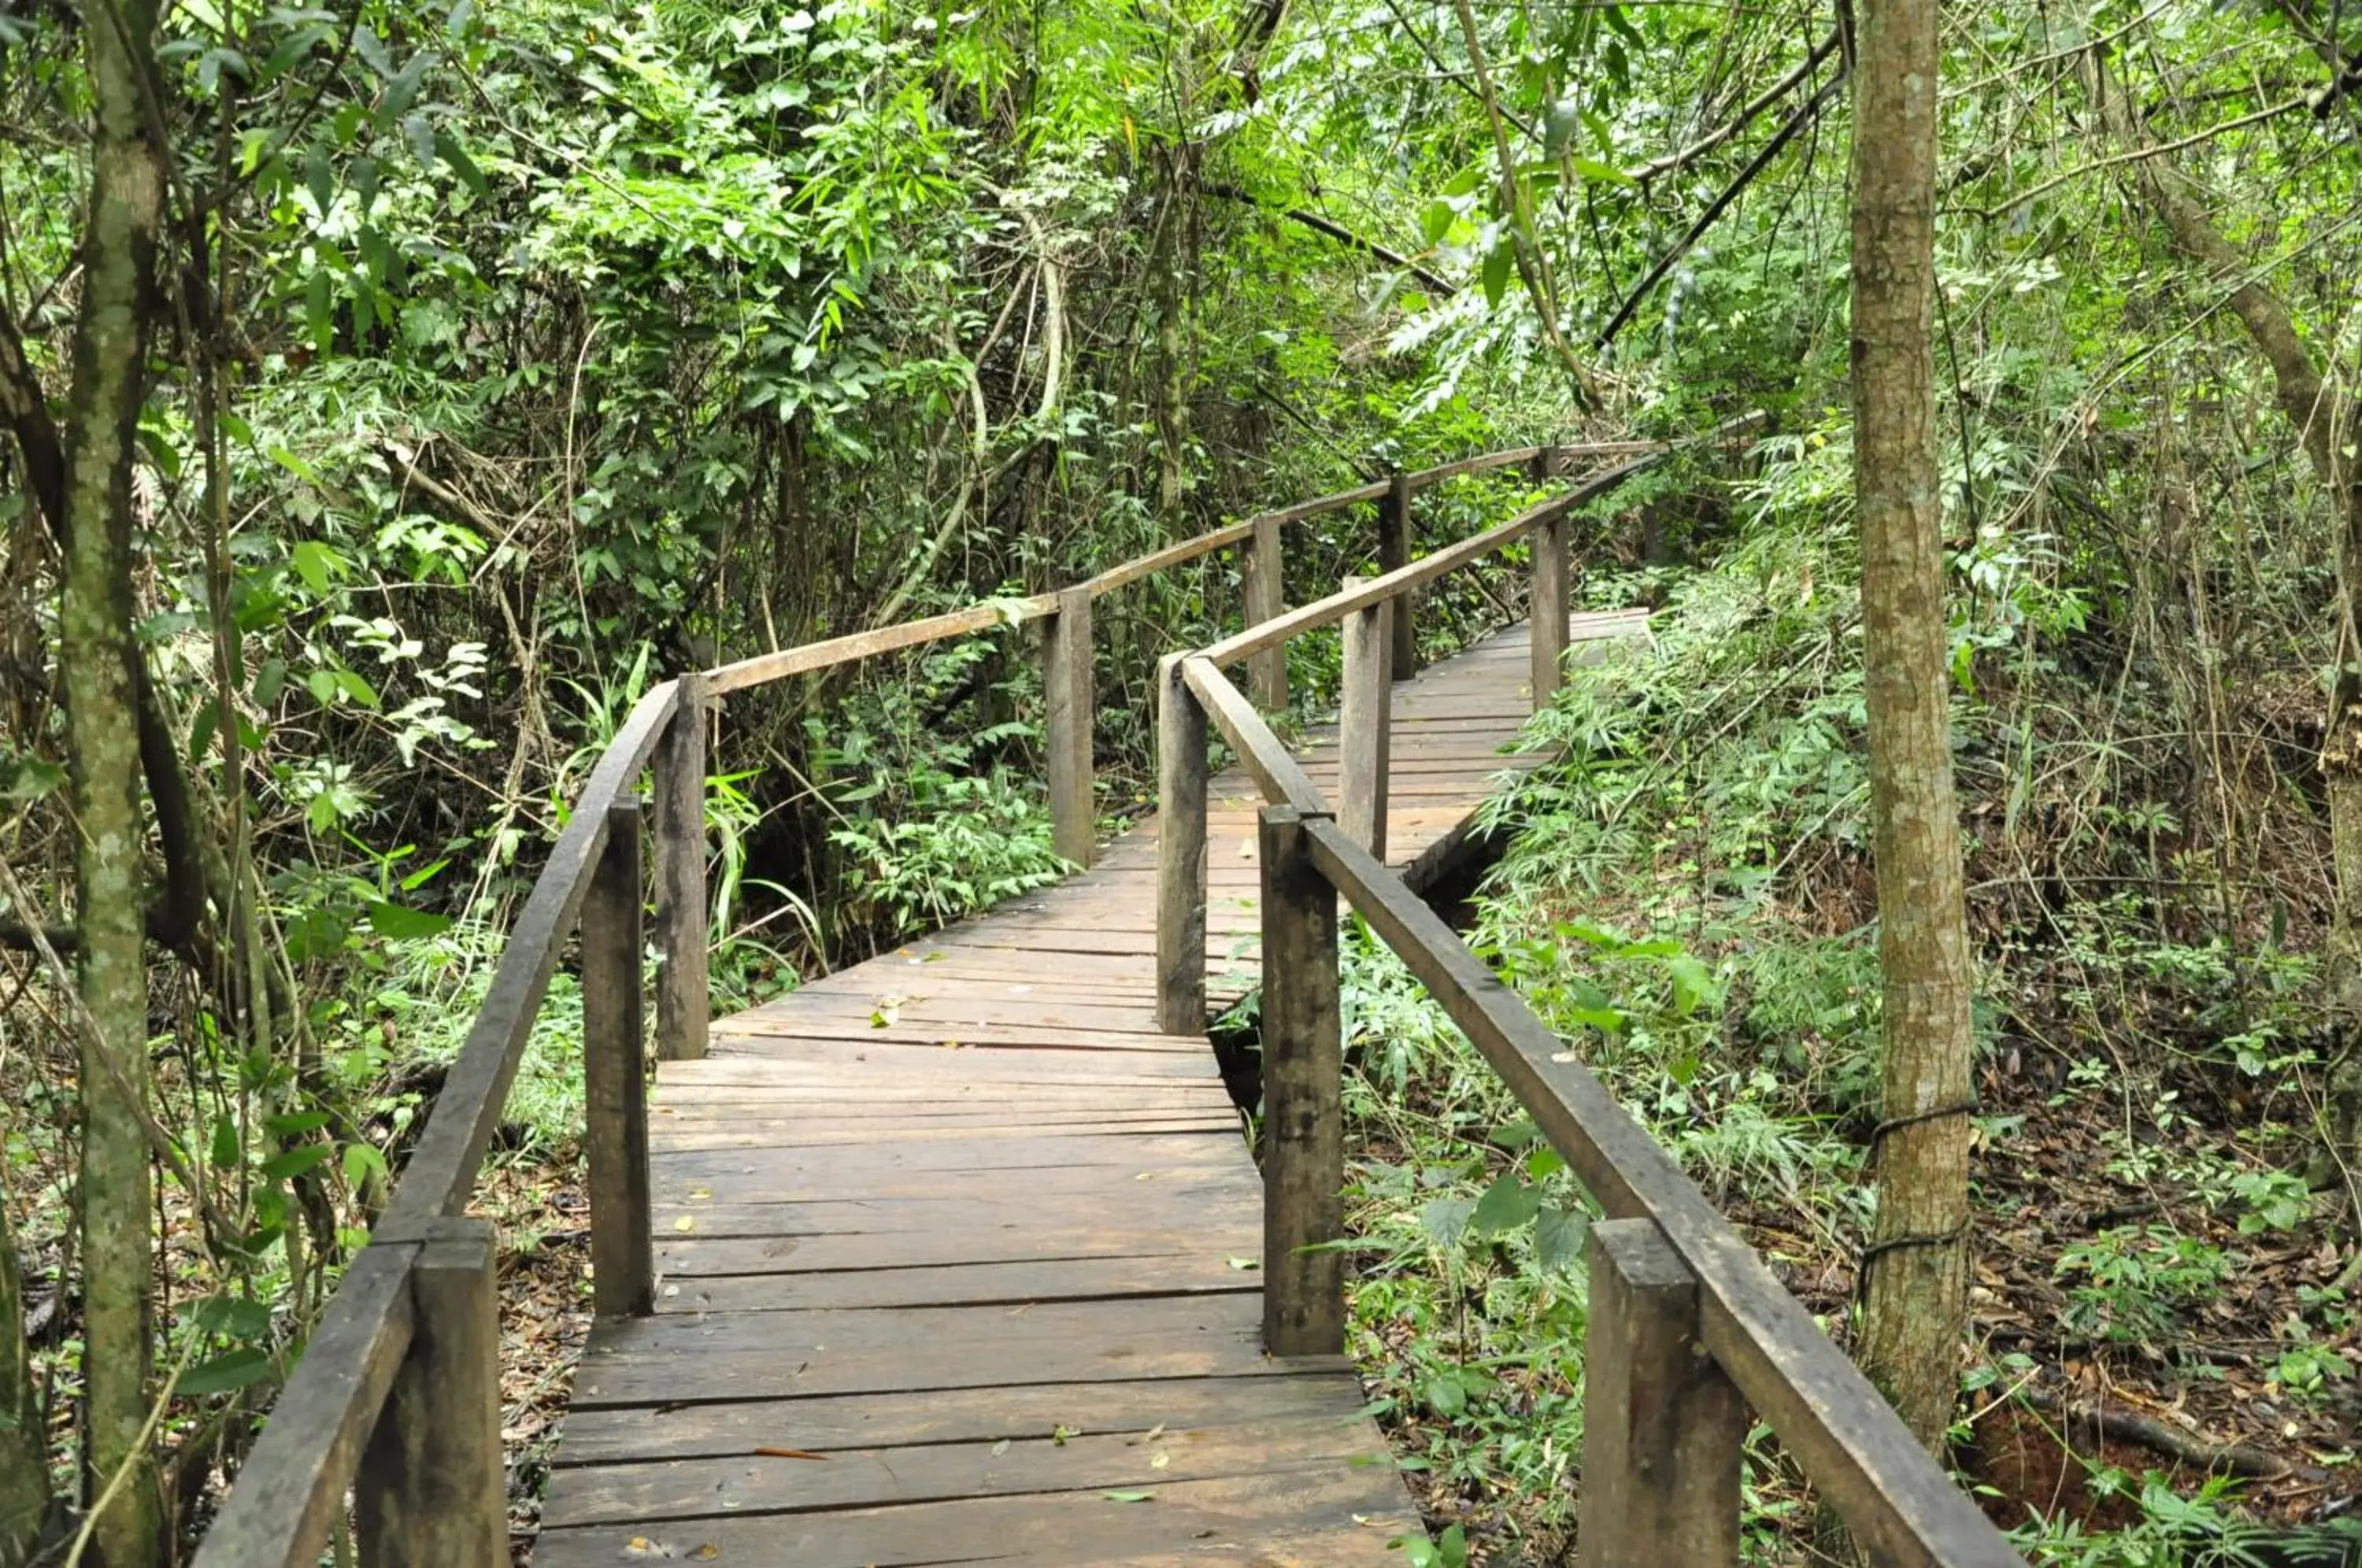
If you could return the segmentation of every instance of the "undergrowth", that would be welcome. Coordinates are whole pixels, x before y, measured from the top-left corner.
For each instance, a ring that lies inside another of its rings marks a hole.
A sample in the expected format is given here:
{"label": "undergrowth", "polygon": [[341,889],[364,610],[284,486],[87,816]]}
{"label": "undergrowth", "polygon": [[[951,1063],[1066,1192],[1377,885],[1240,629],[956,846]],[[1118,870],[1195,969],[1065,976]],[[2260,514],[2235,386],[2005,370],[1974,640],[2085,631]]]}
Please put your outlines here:
{"label": "undergrowth", "polygon": [[[2302,914],[2321,829],[2299,801],[2191,778],[2165,714],[2135,712],[2167,696],[2142,647],[2103,645],[2098,624],[2124,608],[2088,560],[2070,573],[2053,538],[1989,522],[1953,557],[1952,712],[1980,966],[1974,1346],[1952,1459],[2034,1562],[2084,1565],[2340,1561],[2357,1478],[2356,1280],[2331,1224],[2343,1182],[2317,1162],[2323,1063]],[[1873,1199],[1865,1158],[1878,1096],[1880,1008],[1846,432],[1836,423],[1785,442],[1736,498],[1748,520],[1710,570],[1595,574],[1594,603],[1660,602],[1649,636],[1574,670],[1529,737],[1559,755],[1486,807],[1506,850],[1476,900],[1470,940],[1739,1228],[1841,1344]],[[1582,1442],[1583,1239],[1594,1209],[1507,1091],[1391,955],[1360,933],[1347,941],[1355,1345],[1429,1512],[1462,1545],[1405,1546],[1429,1562],[1560,1562],[1571,1551]],[[1749,1437],[1746,1499],[1750,1561],[1808,1561],[1809,1493],[1761,1429]],[[2099,1406],[2166,1413],[2186,1438],[2170,1452],[2043,1415]],[[2033,1430],[2047,1471],[2003,1463],[2002,1433]],[[2234,1480],[2204,1458],[2235,1444],[2262,1475]],[[2088,679],[2111,657],[2114,686]]]}

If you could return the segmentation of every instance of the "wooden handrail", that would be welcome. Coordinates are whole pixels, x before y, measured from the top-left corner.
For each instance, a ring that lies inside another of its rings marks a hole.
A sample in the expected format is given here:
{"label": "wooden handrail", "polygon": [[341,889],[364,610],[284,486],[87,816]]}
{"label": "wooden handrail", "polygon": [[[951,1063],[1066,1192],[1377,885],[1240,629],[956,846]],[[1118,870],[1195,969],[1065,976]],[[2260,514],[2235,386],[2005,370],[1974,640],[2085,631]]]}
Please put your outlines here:
{"label": "wooden handrail", "polygon": [[1210,659],[1196,655],[1184,657],[1181,667],[1184,679],[1209,718],[1232,746],[1267,800],[1309,811],[1327,811],[1327,805],[1287,746],[1266,725],[1253,706],[1222,674]]}
{"label": "wooden handrail", "polygon": [[610,812],[634,786],[678,709],[679,682],[668,680],[642,696],[594,767],[506,943],[489,991],[373,1236],[392,1240],[415,1240],[417,1228],[433,1217],[463,1213],[565,942],[576,926],[609,830]]}
{"label": "wooden handrail", "polygon": [[[1342,1343],[1341,1296],[1332,1272],[1301,1260],[1334,1256],[1339,1123],[1334,907],[1340,896],[1396,955],[1485,1056],[1610,1219],[1594,1248],[1593,1354],[1627,1360],[1595,1368],[1599,1390],[1624,1390],[1623,1405],[1591,1428],[1597,1452],[1585,1452],[1586,1533],[1612,1561],[1736,1562],[1740,1395],[1764,1419],[1875,1562],[1930,1568],[2024,1568],[2007,1540],[1916,1442],[1882,1397],[1662,1149],[1550,1029],[1382,859],[1383,826],[1341,824],[1286,745],[1220,667],[1278,647],[1303,631],[1367,611],[1567,513],[1654,459],[1615,468],[1496,528],[1190,654],[1169,657],[1161,684],[1160,778],[1168,809],[1161,827],[1158,948],[1160,1027],[1177,1032],[1203,1022],[1206,723],[1220,729],[1269,803],[1262,813],[1267,1237],[1291,1238],[1295,1252],[1265,1262],[1265,1331],[1273,1353],[1333,1351]],[[1370,721],[1385,699],[1384,639],[1363,625],[1346,710]],[[1564,586],[1543,582],[1555,564],[1537,559],[1535,601],[1557,601]],[[1683,1364],[1685,1343],[1712,1359],[1703,1373]],[[1344,736],[1340,767],[1350,771],[1357,737]],[[1538,651],[1535,701],[1548,700]]]}
{"label": "wooden handrail", "polygon": [[1656,1142],[1511,988],[1477,959],[1445,922],[1335,823],[1314,817],[1303,824],[1312,859],[1330,885],[1401,960],[1501,1076],[1535,1123],[1610,1217],[1652,1220],[1700,1284],[1705,1346],[1860,1540],[1880,1561],[1941,1568],[2022,1568],[2021,1561],[1974,1504],[1922,1450],[1891,1408]]}
{"label": "wooden handrail", "polygon": [[[1361,915],[1485,1057],[1609,1218],[1651,1221],[1698,1286],[1704,1347],[1767,1422],[1877,1562],[1935,1568],[2024,1568],[2006,1540],[1915,1441],[1892,1409],[1669,1156],[1515,991],[1475,957],[1448,924],[1333,817],[1317,789],[1261,777],[1295,768],[1285,744],[1206,656],[1182,658],[1188,683],[1274,801],[1264,817],[1284,822],[1329,889]],[[1266,1322],[1331,1321],[1323,1303],[1279,1302],[1266,1309]],[[1267,870],[1264,920],[1291,925],[1303,912],[1273,908],[1274,873]],[[1275,977],[1266,965],[1265,985],[1334,987],[1334,977]],[[1284,1043],[1265,1039],[1265,1056],[1295,1057]],[[1281,1291],[1288,1275],[1267,1272],[1266,1290]],[[1304,1244],[1317,1247],[1338,1237],[1308,1233]],[[1272,1123],[1304,1121],[1269,1112]],[[1264,834],[1267,848],[1291,842]],[[1299,1216],[1280,1228],[1306,1230]]]}
{"label": "wooden handrail", "polygon": [[[718,695],[937,640],[1050,617],[1056,613],[1056,593],[1044,592],[1021,598],[989,601],[918,620],[753,656],[708,669],[701,677],[706,694]],[[1076,584],[1096,600],[1169,568],[1253,540],[1259,526],[1284,526],[1353,506],[1385,500],[1398,481],[1389,479],[1320,496],[1237,521],[1122,562]],[[1665,453],[1672,444],[1660,441],[1619,441],[1510,447],[1406,473],[1398,478],[1417,491],[1449,479],[1532,462],[1547,454],[1563,459],[1598,456]]]}
{"label": "wooden handrail", "polygon": [[[597,986],[586,988],[586,1049],[603,1053],[594,1076],[592,1223],[622,1266],[599,1270],[602,1303],[644,1311],[643,1246],[622,1245],[646,1223],[645,1129],[626,1076],[643,1069],[636,926],[643,897],[636,845],[616,835],[638,831],[637,779],[655,764],[659,1055],[695,1058],[704,1051],[703,711],[724,693],[994,626],[1066,618],[1058,661],[1065,819],[1088,809],[1088,602],[1164,569],[1230,546],[1263,546],[1262,590],[1276,606],[1279,529],[1287,525],[1445,480],[1591,447],[1518,447],[1474,457],[1264,513],[1125,562],[1065,591],[983,602],[897,625],[752,657],[657,685],[640,698],[592,769],[508,937],[487,994],[369,1244],[353,1259],[198,1551],[197,1568],[311,1568],[359,1479],[364,1560],[402,1562],[449,1557],[445,1542],[500,1536],[498,1474],[480,1478],[466,1518],[450,1517],[448,1475],[376,1456],[443,1452],[449,1464],[471,1464],[481,1443],[452,1437],[480,1426],[485,1401],[498,1398],[482,1326],[434,1321],[438,1303],[489,1300],[491,1244],[463,1214],[563,949],[598,899]],[[1211,665],[1173,662],[1175,689],[1212,677],[1207,701],[1233,739],[1269,733]],[[1257,748],[1266,787],[1299,800],[1318,795],[1283,746],[1275,759]],[[1075,823],[1061,820],[1061,845],[1076,849]]]}

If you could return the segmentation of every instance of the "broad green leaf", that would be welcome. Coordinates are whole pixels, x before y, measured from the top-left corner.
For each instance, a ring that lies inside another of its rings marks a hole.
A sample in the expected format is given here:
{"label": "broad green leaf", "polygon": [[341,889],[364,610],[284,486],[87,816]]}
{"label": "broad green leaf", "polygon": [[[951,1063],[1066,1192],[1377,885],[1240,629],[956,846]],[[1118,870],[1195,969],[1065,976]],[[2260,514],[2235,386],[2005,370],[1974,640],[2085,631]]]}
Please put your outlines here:
{"label": "broad green leaf", "polygon": [[1509,240],[1503,238],[1486,257],[1482,268],[1481,280],[1488,305],[1497,307],[1506,294],[1513,262]]}
{"label": "broad green leaf", "polygon": [[488,199],[491,193],[485,176],[460,142],[447,129],[437,128],[435,138],[436,152],[479,199]]}
{"label": "broad green leaf", "polygon": [[270,1330],[272,1315],[269,1306],[261,1302],[225,1297],[212,1297],[197,1301],[192,1314],[193,1322],[204,1331],[231,1339],[251,1342],[266,1339]]}
{"label": "broad green leaf", "polygon": [[442,914],[408,909],[383,900],[370,900],[366,906],[371,926],[379,934],[393,941],[419,940],[439,934],[449,928],[452,922],[450,917]]}
{"label": "broad green leaf", "polygon": [[334,1146],[324,1143],[314,1143],[285,1151],[263,1162],[260,1167],[261,1174],[270,1179],[290,1179],[302,1175],[326,1162],[335,1153]]}
{"label": "broad green leaf", "polygon": [[1436,1244],[1448,1247],[1456,1244],[1466,1232],[1475,1204],[1474,1200],[1458,1198],[1430,1199],[1420,1210],[1420,1223],[1425,1233]]}
{"label": "broad green leaf", "polygon": [[318,213],[325,220],[333,204],[336,186],[334,171],[325,149],[315,145],[309,151],[305,160],[305,181]]}
{"label": "broad green leaf", "polygon": [[184,1397],[232,1391],[250,1386],[271,1375],[271,1361],[262,1351],[247,1346],[186,1369],[175,1382],[174,1393]]}
{"label": "broad green leaf", "polygon": [[1572,1267],[1580,1261],[1587,1239],[1589,1218],[1583,1210],[1549,1206],[1542,1209],[1536,1220],[1536,1259],[1542,1270],[1552,1271]]}
{"label": "broad green leaf", "polygon": [[1478,1201],[1471,1216],[1468,1229],[1480,1237],[1498,1236],[1533,1220],[1542,1200],[1540,1188],[1527,1185],[1518,1174],[1511,1170],[1498,1178]]}

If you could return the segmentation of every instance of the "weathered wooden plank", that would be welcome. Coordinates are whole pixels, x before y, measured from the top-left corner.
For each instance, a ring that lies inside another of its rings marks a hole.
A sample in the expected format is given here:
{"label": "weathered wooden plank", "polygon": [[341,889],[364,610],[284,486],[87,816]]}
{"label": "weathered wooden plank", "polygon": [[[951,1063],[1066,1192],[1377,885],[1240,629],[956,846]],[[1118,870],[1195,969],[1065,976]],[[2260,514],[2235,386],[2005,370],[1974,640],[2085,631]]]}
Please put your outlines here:
{"label": "weathered wooden plank", "polygon": [[1090,865],[1098,828],[1092,767],[1095,701],[1091,594],[1087,588],[1073,588],[1058,592],[1043,640],[1043,674],[1046,707],[1047,794],[1053,819],[1054,848],[1060,856],[1080,867]]}
{"label": "weathered wooden plank", "polygon": [[1153,1501],[1134,1506],[1109,1500],[1098,1489],[809,1514],[722,1518],[680,1522],[650,1534],[627,1524],[545,1530],[536,1545],[537,1568],[608,1568],[636,1554],[695,1559],[708,1551],[716,1561],[810,1564],[816,1568],[903,1568],[907,1565],[1020,1561],[1046,1567],[1130,1562],[1286,1564],[1290,1568],[1371,1567],[1389,1562],[1386,1541],[1418,1528],[1396,1479],[1384,1465],[1357,1468],[1343,1463],[1329,1468],[1147,1486]]}
{"label": "weathered wooden plank", "polygon": [[1259,523],[1252,518],[1217,528],[1141,557],[1093,576],[1083,585],[1094,598],[1101,597],[1170,567],[1178,565],[1253,537]]}
{"label": "weathered wooden plank", "polygon": [[657,745],[653,763],[656,907],[654,936],[660,956],[657,980],[657,1055],[668,1059],[694,1059],[706,1054],[711,1007],[706,867],[705,781],[705,718],[695,676],[681,679],[678,705]]}
{"label": "weathered wooden plank", "polygon": [[759,1453],[564,1468],[553,1473],[544,1506],[545,1525],[552,1528],[795,1513],[966,1498],[1169,1485],[1201,1480],[1391,1464],[1382,1439],[1356,1412],[1269,1422],[1167,1428],[1157,1434],[1052,1436],[831,1452],[824,1461],[789,1459]]}
{"label": "weathered wooden plank", "polygon": [[[1276,618],[1285,611],[1284,540],[1277,519],[1257,519],[1250,543],[1241,558],[1243,620],[1249,628]],[[1248,660],[1248,688],[1255,701],[1275,712],[1285,711],[1288,700],[1285,648],[1275,648]]]}
{"label": "weathered wooden plank", "polygon": [[1187,683],[1182,660],[1176,656],[1161,660],[1158,668],[1158,777],[1164,823],[1157,841],[1153,986],[1157,1022],[1162,1028],[1178,1033],[1202,1030],[1206,1017],[1208,730],[1206,712]]}
{"label": "weathered wooden plank", "polygon": [[501,1434],[500,1331],[492,1225],[480,1218],[435,1220],[412,1265],[410,1282],[416,1329],[354,1481],[355,1513],[360,1561],[367,1564],[436,1563],[459,1568],[494,1568],[510,1561],[506,1491]]}
{"label": "weathered wooden plank", "polygon": [[996,1307],[916,1309],[896,1312],[774,1312],[598,1320],[575,1385],[574,1404],[579,1408],[988,1386],[1029,1381],[1081,1382],[1164,1376],[1284,1375],[1287,1364],[1263,1355],[1256,1323],[1260,1304],[1253,1294],[1149,1298],[1114,1302],[1049,1302],[1017,1312]]}
{"label": "weathered wooden plank", "polygon": [[747,657],[702,672],[699,679],[706,694],[717,695],[915,646],[1045,617],[1054,613],[1055,596],[1044,593],[1026,599],[973,605],[931,617]]}
{"label": "weathered wooden plank", "polygon": [[789,1309],[897,1309],[914,1307],[988,1306],[1021,1308],[1032,1303],[1210,1293],[1253,1293],[1259,1286],[1219,1253],[1158,1254],[1008,1261],[802,1273],[688,1276],[666,1284],[657,1302],[658,1312],[758,1311]]}
{"label": "weathered wooden plank", "polygon": [[809,1018],[784,1012],[758,1017],[751,1014],[730,1021],[729,1037],[736,1043],[763,1040],[797,1040],[937,1049],[960,1045],[985,1051],[999,1049],[1087,1051],[1150,1057],[1170,1055],[1192,1057],[1203,1055],[1203,1043],[1156,1032],[1132,1032],[1043,1023],[1006,1023],[896,1019],[883,1026],[843,1016]]}
{"label": "weathered wooden plank", "polygon": [[1326,801],[1309,784],[1293,755],[1272,734],[1265,721],[1211,661],[1194,655],[1182,662],[1185,678],[1210,719],[1231,743],[1267,799],[1284,801],[1301,810],[1327,810]]}
{"label": "weathered wooden plank", "polygon": [[900,1393],[582,1410],[569,1418],[554,1465],[748,1454],[757,1446],[787,1446],[811,1452],[942,1443],[1051,1439],[1061,1429],[1072,1434],[1137,1435],[1154,1429],[1311,1418],[1359,1408],[1363,1397],[1357,1376],[1342,1364],[1322,1370],[1308,1364],[1290,1375],[1065,1383],[930,1391],[924,1399]]}
{"label": "weathered wooden plank", "polygon": [[[1376,853],[1385,843],[1391,762],[1390,724],[1392,623],[1396,612],[1407,613],[1405,602],[1396,600],[1356,612],[1342,622],[1341,708],[1339,747],[1332,767],[1338,820],[1347,833]],[[1316,777],[1317,787],[1332,788]]]}
{"label": "weathered wooden plank", "polygon": [[1241,1205],[1159,1227],[1153,1219],[1134,1222],[1121,1214],[1102,1216],[1096,1223],[1070,1217],[1055,1224],[981,1226],[949,1231],[703,1237],[689,1232],[666,1235],[657,1244],[658,1263],[667,1281],[723,1275],[792,1274],[831,1270],[938,1267],[983,1263],[1099,1257],[1200,1255],[1253,1261],[1260,1235],[1253,1209]]}
{"label": "weathered wooden plank", "polygon": [[672,1149],[658,1141],[651,1146],[652,1166],[663,1179],[689,1179],[709,1172],[754,1171],[811,1161],[813,1167],[839,1173],[848,1187],[904,1173],[1109,1165],[1131,1172],[1187,1165],[1225,1169],[1248,1157],[1243,1142],[1234,1125],[1219,1132],[1167,1134],[1130,1133],[1027,1139],[965,1139],[878,1147],[849,1146],[800,1156],[782,1150]]}
{"label": "weathered wooden plank", "polygon": [[1264,812],[1262,839],[1265,967],[1263,1003],[1264,1342],[1275,1355],[1338,1353],[1343,1347],[1344,1320],[1342,1254],[1326,1244],[1342,1239],[1341,1041],[1336,896],[1311,862],[1306,835],[1313,824],[1335,825],[1281,806]]}
{"label": "weathered wooden plank", "polygon": [[1532,705],[1537,712],[1549,706],[1563,679],[1562,667],[1568,642],[1567,612],[1569,560],[1569,530],[1563,513],[1542,520],[1530,534],[1530,630],[1529,685]]}
{"label": "weathered wooden plank", "polygon": [[[1379,509],[1378,554],[1381,573],[1407,566],[1414,558],[1416,482],[1411,475],[1397,470],[1390,479],[1389,491]],[[1393,681],[1408,681],[1418,670],[1412,594],[1407,591],[1391,602],[1388,665]]]}
{"label": "weathered wooden plank", "polygon": [[1585,1568],[1655,1568],[1656,1564],[1735,1565],[1739,1562],[1742,1451],[1749,1421],[1744,1400],[1699,1341],[1698,1284],[1651,1221],[1604,1220],[1590,1232],[1590,1288],[1585,1335],[1585,1378],[1581,1526]]}
{"label": "weathered wooden plank", "polygon": [[1116,1207],[1103,1185],[1092,1192],[1026,1192],[1013,1183],[988,1196],[976,1196],[965,1183],[954,1193],[918,1198],[870,1200],[854,1197],[829,1203],[758,1203],[709,1196],[666,1201],[657,1210],[660,1234],[693,1234],[700,1239],[853,1234],[966,1233],[973,1231],[1047,1231],[1081,1227],[1102,1229],[1115,1222],[1142,1230],[1184,1229],[1194,1220],[1253,1221],[1259,1213],[1259,1197],[1251,1182],[1220,1193],[1198,1187],[1160,1190],[1152,1183],[1128,1184]]}
{"label": "weathered wooden plank", "polygon": [[[817,1128],[781,1121],[777,1125],[751,1122],[709,1122],[692,1124],[683,1121],[661,1121],[658,1132],[666,1149],[739,1149],[898,1148],[930,1143],[974,1145],[994,1141],[1042,1142],[1045,1130],[1022,1126],[957,1126],[940,1128],[903,1127],[889,1134],[872,1127]],[[1074,1134],[1086,1137],[1114,1132],[1131,1135],[1235,1131],[1235,1120],[1200,1111],[1125,1121],[1120,1127],[1076,1125]]]}
{"label": "weathered wooden plank", "polygon": [[590,1198],[594,1310],[602,1313],[645,1313],[651,1301],[649,1134],[642,975],[644,943],[639,816],[636,802],[612,807],[607,837],[582,919],[581,943],[586,1184]]}
{"label": "weathered wooden plank", "polygon": [[[1234,1106],[1208,1096],[1198,1101],[1142,1106],[1087,1105],[1050,1109],[1012,1104],[932,1109],[893,1108],[894,1114],[907,1119],[907,1132],[934,1135],[1035,1127],[1047,1136],[1096,1127],[1128,1131],[1143,1122],[1227,1121],[1234,1116]],[[808,1106],[778,1103],[748,1105],[714,1100],[694,1105],[667,1104],[657,1112],[668,1134],[684,1131],[778,1131],[813,1121],[842,1122],[855,1137],[893,1138],[897,1129],[874,1125],[880,1119],[833,1107],[816,1111]],[[823,1135],[813,1142],[833,1143],[844,1140]]]}
{"label": "weathered wooden plank", "polygon": [[781,1154],[700,1155],[684,1154],[656,1163],[658,1202],[677,1206],[703,1201],[740,1203],[797,1203],[821,1208],[940,1198],[947,1192],[1025,1202],[1044,1195],[1086,1193],[1101,1201],[1129,1202],[1130,1195],[1148,1186],[1219,1197],[1237,1190],[1259,1195],[1260,1185],[1242,1138],[1203,1137],[1201,1158],[1164,1157],[1161,1163],[1123,1162],[1111,1172],[1105,1165],[989,1166],[960,1171],[955,1182],[925,1168],[895,1172],[866,1165],[846,1170],[834,1153],[818,1162]]}
{"label": "weathered wooden plank", "polygon": [[968,988],[950,977],[927,977],[911,982],[909,992],[878,987],[862,991],[799,992],[796,1004],[772,1004],[731,1020],[734,1031],[754,1032],[750,1021],[823,1021],[840,1029],[848,1039],[876,1029],[878,1016],[891,1016],[907,1022],[961,1024],[1035,1025],[1127,1035],[1154,1035],[1198,1043],[1190,1036],[1162,1030],[1150,1009],[1138,1002],[1100,1005],[1021,984]]}

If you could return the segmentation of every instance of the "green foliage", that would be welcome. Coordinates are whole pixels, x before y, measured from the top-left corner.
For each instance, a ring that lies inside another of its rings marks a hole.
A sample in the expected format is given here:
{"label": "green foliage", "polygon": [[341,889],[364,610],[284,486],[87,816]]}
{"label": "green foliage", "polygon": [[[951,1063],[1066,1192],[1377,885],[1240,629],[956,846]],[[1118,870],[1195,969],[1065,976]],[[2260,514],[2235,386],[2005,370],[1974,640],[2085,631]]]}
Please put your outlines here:
{"label": "green foliage", "polygon": [[2131,1342],[2154,1341],[2171,1332],[2178,1309],[2209,1298],[2230,1275],[2235,1264],[2222,1250],[2164,1227],[2154,1226],[2113,1228],[2062,1250],[2056,1267],[2059,1276],[2082,1281],[2070,1287],[2066,1326],[2074,1335]]}

